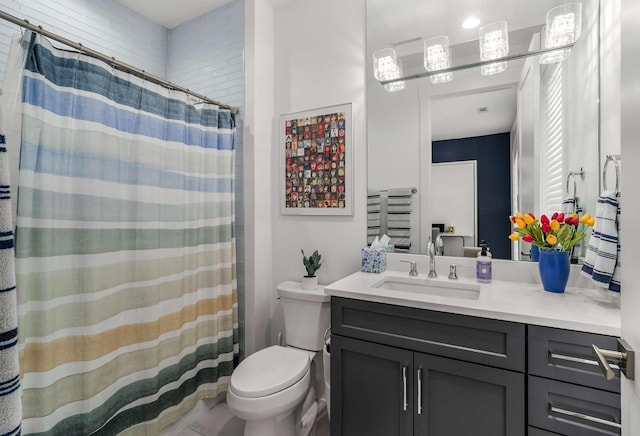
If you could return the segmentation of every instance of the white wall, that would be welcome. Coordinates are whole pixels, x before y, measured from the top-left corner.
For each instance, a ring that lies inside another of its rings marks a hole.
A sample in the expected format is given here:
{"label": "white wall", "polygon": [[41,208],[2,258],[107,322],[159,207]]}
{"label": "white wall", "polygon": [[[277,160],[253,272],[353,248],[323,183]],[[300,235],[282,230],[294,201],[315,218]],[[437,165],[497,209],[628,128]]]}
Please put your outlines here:
{"label": "white wall", "polygon": [[[271,188],[270,200],[271,204],[273,276],[269,291],[271,300],[275,299],[275,285],[285,280],[299,280],[304,273],[300,249],[310,252],[317,249],[326,261],[318,272],[320,284],[329,283],[358,270],[360,266],[360,248],[366,244],[366,142],[365,119],[365,0],[326,0],[322,2],[307,0],[295,0],[276,7],[274,11],[274,105],[272,113],[271,157],[268,161],[273,169],[270,180]],[[354,215],[345,217],[285,216],[280,214],[278,204],[278,157],[276,120],[280,114],[339,104],[349,102],[353,104]],[[276,305],[272,338],[281,330],[281,319]]]}
{"label": "white wall", "polygon": [[[621,55],[621,12],[622,6],[620,0],[603,0],[602,4],[601,25],[601,31],[602,35],[600,48],[601,58],[600,70],[601,74],[601,93],[600,98],[601,120],[601,129],[600,133],[601,141],[601,150],[600,161],[603,165],[607,155],[619,155],[621,151],[620,124],[621,75],[620,71]],[[609,164],[607,175],[607,188],[615,187],[615,171],[613,171],[613,165]],[[602,164],[599,169],[602,174]]]}
{"label": "white wall", "polygon": [[[583,24],[581,37],[574,47],[570,56],[563,64],[563,88],[566,92],[565,122],[564,130],[563,199],[570,196],[566,191],[566,179],[569,172],[575,172],[584,167],[585,179],[577,178],[576,191],[586,212],[593,213],[600,191],[600,181],[599,158],[598,153],[584,153],[585,148],[591,150],[596,148],[599,140],[598,136],[599,110],[599,71],[597,62],[599,51],[598,16],[593,8],[584,6],[583,11]],[[603,83],[600,88],[607,91],[607,84]],[[586,4],[592,5],[593,1]]]}
{"label": "white wall", "polygon": [[271,167],[272,127],[274,116],[274,18],[273,6],[269,2],[262,0],[244,0],[245,26],[245,100],[244,149],[245,243],[246,283],[245,301],[246,325],[245,347],[247,355],[262,348],[271,343],[270,322],[273,308],[275,305],[274,294],[272,247],[273,242],[271,209],[273,187],[271,181]]}
{"label": "white wall", "polygon": [[[640,135],[640,83],[640,58],[638,54],[640,50],[640,3],[635,0],[622,0],[620,8],[621,40],[621,98],[620,102],[621,118],[621,149],[627,170],[622,176],[621,217],[621,243],[623,264],[622,271],[623,290],[621,295],[622,319],[622,336],[638,354],[640,347],[640,323],[637,314],[640,309],[640,294],[637,289],[640,284],[637,267],[640,262],[638,247],[640,243],[640,233],[633,228],[640,213],[640,205],[638,191],[640,184],[640,149],[637,142]],[[634,436],[640,432],[640,379],[640,362],[636,357],[635,368],[635,382],[621,377],[623,436]]]}

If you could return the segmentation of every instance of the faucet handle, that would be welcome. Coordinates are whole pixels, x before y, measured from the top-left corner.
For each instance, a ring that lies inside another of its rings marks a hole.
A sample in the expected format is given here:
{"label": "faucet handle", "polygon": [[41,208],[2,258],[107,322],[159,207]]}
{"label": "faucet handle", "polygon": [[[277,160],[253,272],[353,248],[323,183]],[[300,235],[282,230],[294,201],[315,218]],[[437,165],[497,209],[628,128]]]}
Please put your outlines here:
{"label": "faucet handle", "polygon": [[456,269],[457,271],[457,265],[451,263],[448,278],[449,279],[453,280],[457,280],[458,279]]}
{"label": "faucet handle", "polygon": [[411,261],[404,260],[400,260],[400,262],[404,263],[408,263],[410,264],[410,268],[409,275],[412,276],[417,276],[418,274],[416,261],[411,260]]}

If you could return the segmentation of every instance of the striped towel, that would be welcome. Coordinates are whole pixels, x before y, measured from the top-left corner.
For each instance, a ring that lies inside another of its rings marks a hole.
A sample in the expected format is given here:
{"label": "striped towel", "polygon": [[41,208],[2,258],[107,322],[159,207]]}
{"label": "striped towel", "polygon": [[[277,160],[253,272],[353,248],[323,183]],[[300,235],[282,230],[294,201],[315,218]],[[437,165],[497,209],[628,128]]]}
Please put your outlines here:
{"label": "striped towel", "polygon": [[18,359],[17,302],[15,279],[14,246],[9,179],[9,168],[4,135],[0,135],[0,435],[16,436],[20,434],[22,416],[20,383]]}
{"label": "striped towel", "polygon": [[577,213],[582,213],[583,209],[581,205],[579,197],[571,197],[573,198],[568,198],[563,201],[562,206],[562,212],[566,214]]}
{"label": "striped towel", "polygon": [[583,274],[591,277],[596,285],[617,292],[621,291],[620,276],[620,253],[619,230],[620,207],[618,195],[611,191],[605,191],[598,199],[596,210],[596,222],[592,231],[582,269]]}

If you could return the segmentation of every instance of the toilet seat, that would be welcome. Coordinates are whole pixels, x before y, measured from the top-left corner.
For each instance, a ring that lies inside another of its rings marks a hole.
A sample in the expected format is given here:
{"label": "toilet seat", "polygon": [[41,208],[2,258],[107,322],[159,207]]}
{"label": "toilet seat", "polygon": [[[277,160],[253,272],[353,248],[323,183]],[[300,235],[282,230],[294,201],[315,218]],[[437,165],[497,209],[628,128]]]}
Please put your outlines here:
{"label": "toilet seat", "polygon": [[247,398],[255,398],[267,396],[283,390],[293,385],[299,381],[308,373],[310,366],[310,357],[308,352],[276,345],[261,350],[251,355],[238,365],[231,377],[231,388],[237,395]]}

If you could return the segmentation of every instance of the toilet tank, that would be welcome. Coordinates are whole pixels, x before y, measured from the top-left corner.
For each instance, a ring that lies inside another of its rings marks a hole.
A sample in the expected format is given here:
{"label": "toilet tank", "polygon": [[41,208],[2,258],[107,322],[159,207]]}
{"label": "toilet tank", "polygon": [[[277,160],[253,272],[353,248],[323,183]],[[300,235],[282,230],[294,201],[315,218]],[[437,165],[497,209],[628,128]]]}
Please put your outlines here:
{"label": "toilet tank", "polygon": [[303,290],[299,282],[288,281],[277,285],[277,292],[281,300],[284,315],[286,339],[287,345],[307,350],[316,351],[322,350],[324,334],[330,324],[330,296],[324,294],[324,286],[319,286],[313,290]]}

